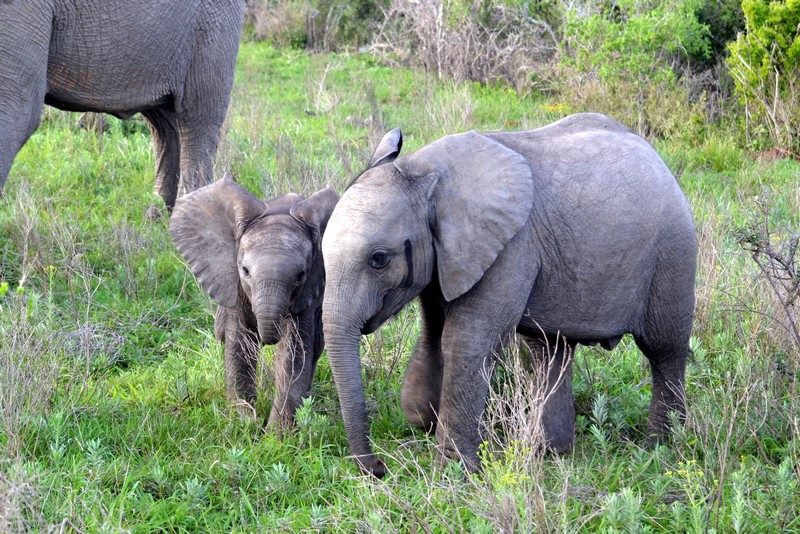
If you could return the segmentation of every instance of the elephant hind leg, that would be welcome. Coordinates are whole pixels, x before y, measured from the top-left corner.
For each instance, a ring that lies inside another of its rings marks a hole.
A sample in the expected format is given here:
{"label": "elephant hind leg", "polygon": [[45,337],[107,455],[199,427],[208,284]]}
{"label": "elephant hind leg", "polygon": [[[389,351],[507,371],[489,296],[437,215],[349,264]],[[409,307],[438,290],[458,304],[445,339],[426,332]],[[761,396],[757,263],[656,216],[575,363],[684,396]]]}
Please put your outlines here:
{"label": "elephant hind leg", "polygon": [[648,421],[648,434],[651,439],[656,439],[667,436],[670,431],[670,413],[675,412],[682,423],[686,416],[684,385],[684,378],[686,357],[689,351],[688,339],[685,344],[663,345],[652,345],[640,338],[636,338],[637,345],[647,358],[650,364],[652,375],[652,395],[650,403]]}
{"label": "elephant hind leg", "polygon": [[173,209],[177,196],[180,177],[180,142],[176,118],[174,113],[165,109],[158,108],[141,112],[147,121],[151,132],[156,161],[156,169],[155,188],[157,193],[163,200],[169,212]]}
{"label": "elephant hind leg", "polygon": [[[694,261],[685,265],[673,265],[657,272],[654,279],[644,325],[643,331],[633,335],[637,345],[649,361],[652,373],[652,396],[649,409],[648,432],[652,439],[668,435],[670,430],[670,413],[675,411],[680,422],[684,420],[686,412],[685,404],[684,379],[686,360],[690,350],[689,343],[693,318],[694,300]],[[694,258],[693,250],[685,250],[685,258]]]}
{"label": "elephant hind leg", "polygon": [[547,449],[557,453],[568,453],[572,448],[575,431],[575,412],[572,388],[572,356],[573,348],[567,345],[562,337],[549,343],[536,339],[524,337],[533,359],[534,371],[538,373],[541,381],[538,395],[542,402],[540,415],[543,442]]}

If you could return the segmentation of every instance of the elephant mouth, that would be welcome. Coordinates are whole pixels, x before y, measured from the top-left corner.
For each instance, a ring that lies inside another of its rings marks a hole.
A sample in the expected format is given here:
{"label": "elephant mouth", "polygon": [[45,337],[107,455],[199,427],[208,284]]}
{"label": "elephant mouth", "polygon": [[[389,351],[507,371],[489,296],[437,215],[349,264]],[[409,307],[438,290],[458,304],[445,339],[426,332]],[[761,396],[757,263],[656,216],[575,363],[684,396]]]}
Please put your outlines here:
{"label": "elephant mouth", "polygon": [[374,316],[368,320],[364,325],[361,330],[361,335],[367,335],[372,333],[376,331],[380,327],[383,322],[378,316]]}
{"label": "elephant mouth", "polygon": [[269,324],[263,325],[259,325],[259,338],[262,344],[271,345],[277,344],[280,341],[282,330],[280,322],[269,321]]}

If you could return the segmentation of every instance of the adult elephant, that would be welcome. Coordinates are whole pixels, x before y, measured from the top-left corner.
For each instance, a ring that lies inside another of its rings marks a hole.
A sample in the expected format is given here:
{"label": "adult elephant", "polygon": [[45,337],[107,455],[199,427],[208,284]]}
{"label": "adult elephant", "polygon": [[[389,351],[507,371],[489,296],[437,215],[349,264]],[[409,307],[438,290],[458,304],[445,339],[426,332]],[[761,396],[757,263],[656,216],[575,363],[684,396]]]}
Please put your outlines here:
{"label": "adult elephant", "polygon": [[[628,332],[650,362],[653,382],[648,431],[656,436],[668,433],[670,411],[684,417],[684,372],[693,314],[696,241],[690,207],[673,176],[649,144],[614,120],[600,114],[577,114],[536,130],[510,133],[465,133],[445,137],[408,156],[398,158],[403,139],[398,129],[387,134],[374,152],[367,170],[346,190],[332,215],[322,245],[327,281],[323,307],[324,330],[350,447],[362,470],[382,477],[386,466],[371,453],[359,356],[359,335],[371,333],[417,295],[421,304],[421,335],[410,360],[401,395],[402,410],[411,424],[435,432],[438,448],[446,457],[462,459],[470,469],[479,468],[480,423],[488,391],[487,374],[493,353],[514,329],[537,343],[561,334],[570,345],[599,343],[610,349]],[[569,450],[575,433],[570,361],[557,349],[552,368],[565,373],[549,382],[549,397],[543,408],[542,424],[546,446],[557,451]]]}
{"label": "adult elephant", "polygon": [[190,190],[212,181],[212,164],[229,101],[244,11],[244,0],[79,0],[6,0],[0,3],[0,189],[4,185],[14,157],[38,126],[43,104],[70,111],[97,111],[128,118],[139,111],[144,115],[152,133],[156,157],[156,190],[171,211],[180,188]]}

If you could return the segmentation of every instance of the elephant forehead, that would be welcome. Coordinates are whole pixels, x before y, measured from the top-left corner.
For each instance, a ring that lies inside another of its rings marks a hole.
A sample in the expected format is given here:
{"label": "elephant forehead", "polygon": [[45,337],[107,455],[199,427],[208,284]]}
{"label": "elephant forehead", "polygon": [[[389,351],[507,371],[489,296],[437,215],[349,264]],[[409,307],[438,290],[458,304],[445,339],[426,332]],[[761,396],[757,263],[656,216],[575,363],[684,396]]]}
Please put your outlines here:
{"label": "elephant forehead", "polygon": [[293,221],[273,220],[267,218],[252,225],[243,236],[241,243],[243,248],[250,249],[267,249],[298,254],[304,254],[311,251],[311,244],[307,235],[296,223],[292,225]]}
{"label": "elephant forehead", "polygon": [[408,212],[410,208],[407,197],[401,187],[393,181],[383,180],[369,180],[371,181],[356,184],[346,191],[339,203],[332,217],[338,220],[363,223],[367,226],[385,222],[403,218],[403,214]]}
{"label": "elephant forehead", "polygon": [[327,242],[329,249],[334,242],[354,246],[359,243],[366,246],[373,242],[381,242],[389,232],[402,231],[408,220],[409,207],[404,197],[389,187],[381,189],[368,188],[358,189],[354,187],[347,191],[338,204],[329,221],[323,240],[323,250]]}

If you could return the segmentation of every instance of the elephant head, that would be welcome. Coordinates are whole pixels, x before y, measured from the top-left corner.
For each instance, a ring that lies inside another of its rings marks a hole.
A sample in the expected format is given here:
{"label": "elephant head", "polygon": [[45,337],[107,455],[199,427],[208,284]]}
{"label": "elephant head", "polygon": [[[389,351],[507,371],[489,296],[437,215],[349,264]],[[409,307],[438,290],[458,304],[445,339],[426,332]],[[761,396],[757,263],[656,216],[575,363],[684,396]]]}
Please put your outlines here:
{"label": "elephant head", "polygon": [[290,314],[297,314],[319,300],[324,287],[324,269],[318,252],[319,244],[325,226],[338,197],[333,190],[326,188],[305,199],[293,192],[263,203],[227,177],[179,198],[170,221],[170,229],[174,242],[201,286],[218,305],[229,308],[244,306],[251,308],[262,344],[273,344],[279,341],[284,319]]}
{"label": "elephant head", "polygon": [[351,450],[362,469],[380,477],[386,468],[372,453],[368,440],[368,425],[359,356],[359,335],[371,333],[426,288],[435,286],[444,302],[459,299],[477,283],[507,243],[529,219],[533,201],[532,170],[523,156],[488,137],[474,132],[447,136],[407,156],[399,158],[403,134],[397,129],[386,134],[371,157],[368,168],[346,191],[332,214],[322,245],[327,281],[323,305],[323,321],[330,364],[333,370]]}

